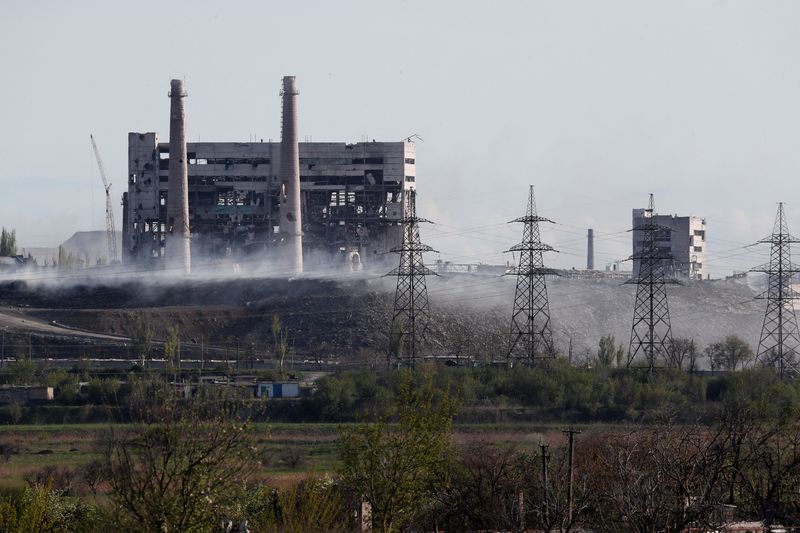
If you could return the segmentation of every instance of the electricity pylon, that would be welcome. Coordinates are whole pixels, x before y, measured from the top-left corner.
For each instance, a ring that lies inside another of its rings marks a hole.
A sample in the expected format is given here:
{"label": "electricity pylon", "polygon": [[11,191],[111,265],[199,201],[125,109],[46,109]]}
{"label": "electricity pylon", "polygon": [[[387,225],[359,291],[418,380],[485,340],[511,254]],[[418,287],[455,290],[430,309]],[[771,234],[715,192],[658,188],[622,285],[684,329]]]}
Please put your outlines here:
{"label": "electricity pylon", "polygon": [[768,300],[756,358],[756,362],[764,366],[773,366],[781,377],[795,377],[798,373],[798,353],[800,353],[800,336],[793,303],[800,296],[791,286],[792,278],[800,269],[791,262],[790,244],[800,242],[797,238],[789,234],[784,212],[783,202],[779,203],[772,234],[757,243],[771,244],[770,259],[768,264],[754,268],[750,271],[766,273],[768,277],[767,291],[756,298]]}
{"label": "electricity pylon", "polygon": [[641,248],[629,258],[638,262],[638,273],[626,284],[636,284],[637,288],[627,363],[628,368],[636,356],[643,355],[647,362],[650,373],[654,370],[657,360],[665,358],[672,336],[666,289],[666,284],[677,283],[674,279],[668,279],[665,274],[665,265],[670,263],[673,259],[671,252],[666,247],[658,245],[660,241],[671,241],[668,236],[671,228],[656,224],[656,215],[653,194],[650,194],[648,207],[643,210],[643,222],[632,228],[633,234],[641,237]]}
{"label": "electricity pylon", "polygon": [[527,364],[532,364],[537,360],[555,357],[546,282],[546,275],[556,275],[555,270],[545,268],[543,264],[543,252],[556,251],[552,247],[541,242],[539,222],[554,222],[538,216],[536,206],[533,186],[530,186],[526,215],[510,222],[524,224],[522,242],[510,248],[507,252],[516,252],[520,253],[518,265],[513,273],[517,276],[515,296],[510,328],[510,340],[506,363],[511,367],[515,361],[523,361]]}
{"label": "electricity pylon", "polygon": [[393,357],[398,366],[414,367],[420,357],[419,352],[430,318],[426,276],[436,274],[424,265],[423,253],[435,251],[431,247],[420,242],[419,224],[431,221],[417,217],[415,203],[416,193],[413,189],[405,193],[404,214],[401,220],[402,230],[402,244],[391,251],[400,254],[400,264],[386,276],[397,276],[397,281],[389,343],[389,365]]}

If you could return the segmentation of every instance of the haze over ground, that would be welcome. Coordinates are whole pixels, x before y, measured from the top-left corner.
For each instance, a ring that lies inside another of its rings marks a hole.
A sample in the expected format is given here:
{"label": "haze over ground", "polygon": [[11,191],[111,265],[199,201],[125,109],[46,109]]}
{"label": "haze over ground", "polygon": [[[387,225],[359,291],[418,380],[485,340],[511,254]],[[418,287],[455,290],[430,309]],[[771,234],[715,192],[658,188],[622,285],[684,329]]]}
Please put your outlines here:
{"label": "haze over ground", "polygon": [[419,213],[440,224],[423,230],[423,239],[440,251],[442,260],[500,263],[512,257],[499,253],[518,240],[521,229],[504,223],[524,213],[526,185],[536,184],[540,213],[563,224],[544,229],[543,237],[562,252],[547,259],[550,265],[567,268],[585,266],[585,228],[596,228],[596,266],[630,255],[630,208],[643,207],[653,191],[659,213],[697,214],[708,218],[709,270],[715,277],[766,262],[768,250],[740,248],[771,232],[776,201],[787,201],[790,228],[800,234],[800,198],[794,185],[800,172],[800,62],[799,5],[792,2],[694,1],[689,2],[589,1],[570,2],[302,2],[140,2],[128,9],[98,1],[15,3],[5,6],[0,25],[0,67],[5,75],[0,91],[0,224],[18,229],[20,245],[52,247],[78,230],[103,229],[103,193],[87,136],[95,134],[118,199],[127,175],[127,132],[168,130],[169,78],[186,78],[189,139],[224,141],[279,138],[280,76],[298,76],[301,136],[320,141],[400,140],[416,132],[426,141],[417,143]]}

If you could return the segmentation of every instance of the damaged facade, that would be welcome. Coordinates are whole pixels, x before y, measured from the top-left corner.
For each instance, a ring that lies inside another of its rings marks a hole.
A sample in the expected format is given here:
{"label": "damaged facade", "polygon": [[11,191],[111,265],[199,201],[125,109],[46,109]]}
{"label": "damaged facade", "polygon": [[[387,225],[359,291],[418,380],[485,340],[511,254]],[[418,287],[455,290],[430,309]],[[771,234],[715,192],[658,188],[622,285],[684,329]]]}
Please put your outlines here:
{"label": "damaged facade", "polygon": [[[388,251],[399,243],[402,235],[400,224],[404,191],[415,188],[415,144],[404,142],[371,142],[351,144],[314,142],[299,143],[303,252],[309,262],[339,260],[346,265],[386,261]],[[191,142],[187,144],[188,162],[189,215],[193,256],[216,258],[230,257],[239,258],[265,251],[269,253],[280,242],[280,142],[237,143]],[[169,160],[169,144],[161,142],[157,133],[130,133],[128,192],[123,195],[123,261],[130,263],[139,260],[153,260],[163,257],[166,233]]]}
{"label": "damaged facade", "polygon": [[[698,216],[656,215],[654,223],[661,228],[656,234],[656,245],[661,256],[660,260],[665,274],[692,279],[703,279],[705,272],[703,265],[705,259],[706,225],[706,220]],[[637,277],[639,270],[639,258],[643,252],[643,241],[644,237],[642,231],[632,231],[633,265],[633,275]],[[645,209],[632,209],[632,228],[642,227],[645,222]]]}

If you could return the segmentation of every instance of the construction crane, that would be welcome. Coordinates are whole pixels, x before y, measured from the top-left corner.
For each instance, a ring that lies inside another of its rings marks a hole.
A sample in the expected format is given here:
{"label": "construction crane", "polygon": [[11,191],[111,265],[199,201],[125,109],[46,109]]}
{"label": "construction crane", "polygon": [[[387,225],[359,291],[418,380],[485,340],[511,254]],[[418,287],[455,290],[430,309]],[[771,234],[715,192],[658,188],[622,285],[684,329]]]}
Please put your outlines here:
{"label": "construction crane", "polygon": [[106,199],[106,222],[109,263],[113,264],[118,262],[117,255],[117,245],[111,197],[110,193],[111,185],[108,181],[103,165],[98,148],[91,133],[90,138],[92,146],[102,180],[105,191]]}

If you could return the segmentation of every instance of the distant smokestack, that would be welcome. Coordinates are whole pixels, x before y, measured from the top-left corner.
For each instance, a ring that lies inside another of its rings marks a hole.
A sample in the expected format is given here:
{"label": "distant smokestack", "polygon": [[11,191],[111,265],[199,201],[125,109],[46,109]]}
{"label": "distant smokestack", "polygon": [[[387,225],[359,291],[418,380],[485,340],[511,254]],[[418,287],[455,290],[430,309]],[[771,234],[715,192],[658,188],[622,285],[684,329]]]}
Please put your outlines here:
{"label": "distant smokestack", "polygon": [[588,229],[587,240],[587,270],[594,270],[594,234],[593,229]]}
{"label": "distant smokestack", "polygon": [[284,240],[286,265],[288,270],[293,273],[303,273],[301,208],[299,164],[299,152],[297,122],[296,98],[297,93],[294,76],[287,76],[283,78],[282,103],[282,121],[279,177],[283,188],[283,194],[281,198],[280,221],[280,231]]}
{"label": "distant smokestack", "polygon": [[167,217],[166,254],[169,267],[182,268],[187,275],[191,272],[189,211],[188,194],[188,166],[185,130],[185,111],[183,99],[186,95],[183,80],[172,80],[170,95],[171,102],[170,119],[168,192],[167,203]]}

